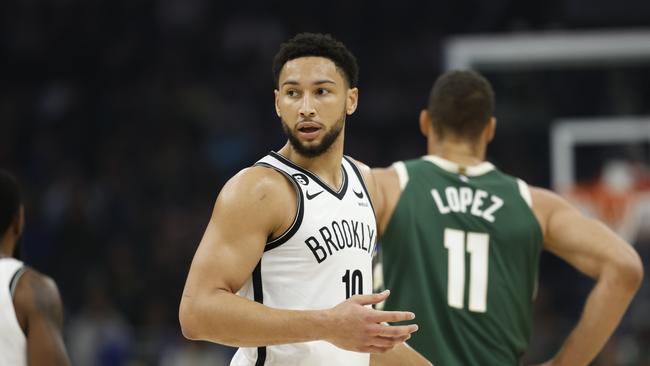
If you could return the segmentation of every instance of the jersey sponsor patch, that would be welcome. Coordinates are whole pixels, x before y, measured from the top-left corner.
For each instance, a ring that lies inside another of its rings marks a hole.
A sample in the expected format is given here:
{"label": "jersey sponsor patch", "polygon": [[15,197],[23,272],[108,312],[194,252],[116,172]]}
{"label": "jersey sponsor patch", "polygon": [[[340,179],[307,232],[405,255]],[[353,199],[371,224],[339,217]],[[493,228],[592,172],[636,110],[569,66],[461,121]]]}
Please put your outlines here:
{"label": "jersey sponsor patch", "polygon": [[291,176],[296,180],[296,181],[302,185],[307,186],[309,183],[309,179],[307,176],[307,175],[300,173],[296,173]]}

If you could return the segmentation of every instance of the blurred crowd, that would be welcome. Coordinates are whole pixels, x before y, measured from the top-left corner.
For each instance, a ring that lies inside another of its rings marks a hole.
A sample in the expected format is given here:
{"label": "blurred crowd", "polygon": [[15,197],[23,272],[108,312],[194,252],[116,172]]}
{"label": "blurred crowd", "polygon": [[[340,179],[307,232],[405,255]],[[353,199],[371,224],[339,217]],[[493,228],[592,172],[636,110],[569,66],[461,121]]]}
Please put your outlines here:
{"label": "blurred crowd", "polygon": [[[426,146],[417,129],[417,118],[436,76],[441,72],[443,43],[449,35],[644,25],[650,21],[650,5],[631,1],[630,13],[584,13],[578,10],[585,1],[534,1],[524,5],[511,1],[409,2],[366,1],[320,4],[255,1],[222,3],[205,0],[119,1],[54,1],[17,0],[0,3],[0,54],[3,60],[0,88],[0,165],[17,174],[25,192],[27,224],[21,248],[23,260],[57,280],[66,307],[65,335],[70,354],[75,365],[226,365],[234,351],[226,347],[184,340],[179,330],[177,312],[185,277],[220,188],[231,175],[285,142],[273,106],[271,60],[280,43],[300,31],[328,32],[345,42],[357,56],[361,67],[359,111],[347,120],[347,153],[375,167],[424,154]],[[570,76],[557,72],[518,74],[513,76],[487,75],[496,86],[500,135],[488,155],[499,167],[536,185],[549,186],[548,129],[552,115],[650,114],[650,76],[650,65],[626,71],[615,69],[587,71]],[[552,353],[575,321],[591,282],[550,256],[543,257],[537,318],[529,360],[540,361]],[[650,291],[646,280],[619,332],[600,358],[600,365],[650,365]],[[635,244],[649,267],[650,243],[642,240]],[[576,87],[591,84],[617,87],[590,93]]]}

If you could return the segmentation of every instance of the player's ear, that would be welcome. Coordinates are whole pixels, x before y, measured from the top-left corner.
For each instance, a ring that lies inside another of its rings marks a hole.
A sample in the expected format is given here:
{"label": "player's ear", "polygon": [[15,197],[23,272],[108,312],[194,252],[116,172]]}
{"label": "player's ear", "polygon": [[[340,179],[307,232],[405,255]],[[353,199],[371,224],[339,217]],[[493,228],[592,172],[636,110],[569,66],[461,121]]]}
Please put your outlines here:
{"label": "player's ear", "polygon": [[281,115],[278,103],[279,99],[279,91],[276,89],[274,89],[274,102],[276,113],[278,117],[281,117]]}
{"label": "player's ear", "polygon": [[494,138],[496,131],[496,119],[495,117],[491,117],[488,123],[484,132],[485,134],[485,139],[486,143],[487,143],[491,142]]}
{"label": "player's ear", "polygon": [[420,113],[419,120],[419,124],[420,130],[423,136],[428,138],[431,127],[432,128],[430,115],[426,109],[422,109]]}
{"label": "player's ear", "polygon": [[356,110],[358,105],[358,88],[355,87],[348,90],[347,94],[346,103],[346,114],[349,115],[353,114]]}

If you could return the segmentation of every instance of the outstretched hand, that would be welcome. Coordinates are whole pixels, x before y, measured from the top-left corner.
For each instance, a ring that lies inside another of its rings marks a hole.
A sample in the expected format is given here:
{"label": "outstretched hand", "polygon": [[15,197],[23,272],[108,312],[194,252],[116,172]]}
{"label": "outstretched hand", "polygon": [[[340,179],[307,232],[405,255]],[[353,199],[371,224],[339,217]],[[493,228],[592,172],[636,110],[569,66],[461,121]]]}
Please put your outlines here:
{"label": "outstretched hand", "polygon": [[413,312],[393,311],[384,311],[376,310],[366,306],[383,302],[391,293],[387,290],[381,293],[368,295],[355,295],[326,312],[329,318],[326,340],[340,348],[352,351],[371,353],[383,353],[410,338],[410,334],[418,330],[418,326],[414,324],[397,326],[388,325],[387,322],[395,322],[412,320],[416,317]]}

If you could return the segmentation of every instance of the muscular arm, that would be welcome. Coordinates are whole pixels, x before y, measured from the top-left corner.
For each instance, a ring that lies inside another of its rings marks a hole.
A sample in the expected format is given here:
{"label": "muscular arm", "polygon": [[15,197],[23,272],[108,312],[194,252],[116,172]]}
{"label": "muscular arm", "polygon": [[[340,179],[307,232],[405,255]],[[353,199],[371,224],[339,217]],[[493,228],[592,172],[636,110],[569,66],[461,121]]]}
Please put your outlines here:
{"label": "muscular arm", "polygon": [[37,272],[29,269],[21,277],[17,285],[14,296],[14,303],[18,319],[26,335],[27,343],[27,357],[29,365],[48,365],[65,366],[70,364],[62,337],[63,313],[61,299],[56,285],[52,279]]}
{"label": "muscular arm", "polygon": [[586,365],[593,360],[616,328],[639,286],[643,276],[643,271],[640,259],[634,249],[601,223],[586,217],[557,195],[549,191],[537,188],[531,188],[534,211],[541,225],[545,241],[545,248],[566,261],[577,269],[595,280],[595,285],[588,297],[579,321],[557,354],[548,364],[553,365]]}
{"label": "muscular arm", "polygon": [[354,297],[332,309],[308,311],[273,309],[235,294],[250,276],[262,255],[267,238],[281,234],[292,220],[295,209],[295,192],[286,179],[277,173],[258,167],[240,173],[228,182],[217,199],[212,217],[197,250],[189,272],[180,306],[179,316],[183,333],[188,339],[203,340],[234,346],[251,347],[300,342],[322,339],[346,349],[369,352],[379,352],[392,347],[396,341],[383,339],[380,335],[405,336],[414,331],[413,326],[385,327],[375,324],[383,321],[405,320],[412,317],[411,313],[393,312],[381,312],[362,306],[366,304],[382,301],[387,295],[370,295]]}
{"label": "muscular arm", "polygon": [[371,357],[370,366],[431,366],[432,364],[425,358],[407,344],[407,343],[403,343],[396,346],[391,350],[385,353],[379,354],[372,354]]}

